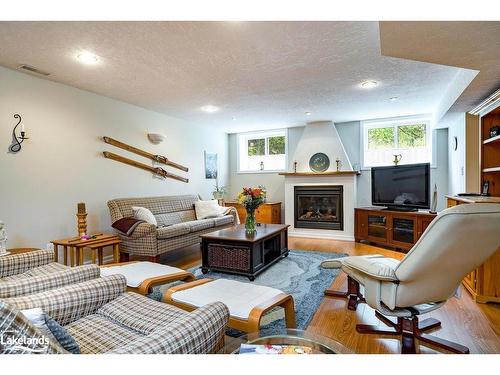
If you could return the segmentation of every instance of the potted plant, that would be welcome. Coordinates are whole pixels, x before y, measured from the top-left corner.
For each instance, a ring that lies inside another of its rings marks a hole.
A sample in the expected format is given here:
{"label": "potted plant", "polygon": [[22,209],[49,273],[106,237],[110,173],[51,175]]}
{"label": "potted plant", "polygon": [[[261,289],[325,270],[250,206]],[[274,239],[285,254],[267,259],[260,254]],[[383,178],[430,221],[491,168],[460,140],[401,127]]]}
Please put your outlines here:
{"label": "potted plant", "polygon": [[246,220],[245,224],[246,234],[252,235],[257,232],[256,225],[255,215],[255,211],[261,204],[265,202],[266,196],[266,189],[262,186],[254,188],[246,187],[239,193],[238,198],[239,203],[243,205],[247,212]]}
{"label": "potted plant", "polygon": [[219,186],[218,184],[218,180],[216,180],[216,185],[214,185],[215,190],[212,192],[214,199],[219,200],[223,200],[225,195],[227,192],[227,187],[225,186]]}

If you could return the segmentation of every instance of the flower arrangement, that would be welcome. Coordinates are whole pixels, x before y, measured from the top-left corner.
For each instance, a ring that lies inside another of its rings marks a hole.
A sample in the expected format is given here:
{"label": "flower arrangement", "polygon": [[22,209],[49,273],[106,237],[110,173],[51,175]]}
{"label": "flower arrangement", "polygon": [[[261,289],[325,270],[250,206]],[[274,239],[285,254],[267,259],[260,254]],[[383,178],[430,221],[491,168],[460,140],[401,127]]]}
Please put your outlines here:
{"label": "flower arrangement", "polygon": [[266,189],[262,186],[255,187],[257,188],[245,187],[238,195],[238,199],[239,203],[243,205],[247,211],[247,215],[245,225],[246,230],[247,234],[255,234],[257,230],[256,231],[255,211],[259,206],[265,202],[266,198]]}

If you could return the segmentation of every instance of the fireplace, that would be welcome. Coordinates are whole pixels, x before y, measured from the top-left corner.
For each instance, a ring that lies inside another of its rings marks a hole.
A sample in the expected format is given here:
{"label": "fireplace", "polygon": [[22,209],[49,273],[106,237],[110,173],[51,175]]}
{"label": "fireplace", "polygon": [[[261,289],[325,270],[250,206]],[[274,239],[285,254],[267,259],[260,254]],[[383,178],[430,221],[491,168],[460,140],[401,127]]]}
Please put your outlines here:
{"label": "fireplace", "polygon": [[294,228],[300,228],[315,229],[338,230],[342,231],[344,226],[343,221],[343,186],[329,185],[325,186],[294,186]]}

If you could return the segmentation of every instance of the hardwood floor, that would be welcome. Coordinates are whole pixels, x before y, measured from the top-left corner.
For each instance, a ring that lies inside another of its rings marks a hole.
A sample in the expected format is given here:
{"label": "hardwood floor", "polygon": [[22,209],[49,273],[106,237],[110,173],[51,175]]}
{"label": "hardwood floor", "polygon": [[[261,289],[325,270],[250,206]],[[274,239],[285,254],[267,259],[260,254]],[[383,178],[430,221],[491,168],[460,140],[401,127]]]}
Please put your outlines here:
{"label": "hardwood floor", "polygon": [[[500,304],[478,304],[473,301],[467,291],[461,287],[458,298],[451,298],[443,307],[428,314],[423,315],[422,319],[429,317],[434,317],[442,322],[442,327],[430,332],[436,336],[457,342],[468,347],[472,353],[500,353]],[[347,310],[345,300],[325,296],[322,302],[307,329],[338,341],[356,353],[400,353],[400,344],[398,338],[393,336],[371,335],[362,335],[356,332],[355,327],[358,323],[385,325],[374,316],[374,310],[365,304],[360,304],[356,312]],[[339,241],[289,237],[289,249],[311,250],[346,253],[350,255],[380,254],[398,259],[402,258],[404,254],[381,248],[359,243]],[[162,263],[166,263],[183,268],[190,268],[200,264],[201,256],[198,245],[173,252],[162,258]],[[342,290],[346,288],[346,276],[342,272],[332,283],[332,289]],[[418,350],[422,353],[437,353],[433,349],[423,345],[418,345]]]}

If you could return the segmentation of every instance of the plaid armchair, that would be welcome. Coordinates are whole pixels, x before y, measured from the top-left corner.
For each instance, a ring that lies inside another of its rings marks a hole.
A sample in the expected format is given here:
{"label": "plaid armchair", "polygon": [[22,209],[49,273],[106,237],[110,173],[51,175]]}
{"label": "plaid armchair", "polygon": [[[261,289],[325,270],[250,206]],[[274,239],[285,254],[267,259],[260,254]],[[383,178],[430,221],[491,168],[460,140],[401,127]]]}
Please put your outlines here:
{"label": "plaid armchair", "polygon": [[107,203],[110,213],[112,222],[125,217],[132,217],[132,206],[145,207],[153,213],[158,223],[158,227],[148,223],[142,223],[137,226],[132,235],[126,236],[119,232],[117,233],[121,239],[120,252],[126,256],[121,259],[126,261],[129,254],[147,256],[154,262],[158,262],[161,254],[187,246],[193,245],[200,242],[200,235],[235,225],[240,222],[235,208],[228,208],[228,213],[221,217],[197,220],[193,204],[201,198],[197,195],[180,195],[178,196],[166,196],[139,198],[128,198],[111,200]]}
{"label": "plaid armchair", "polygon": [[[39,307],[61,324],[79,344],[81,352],[89,354],[102,353],[147,353],[152,354],[165,353],[209,353],[217,351],[223,343],[225,328],[229,318],[228,308],[220,302],[210,304],[189,313],[167,304],[156,301],[135,293],[126,292],[126,279],[120,275],[113,275],[27,296],[21,296],[0,300],[0,335],[10,334],[19,337],[26,335],[33,337],[40,334],[31,324],[25,320],[18,310]],[[64,352],[57,343],[51,343],[40,349],[47,353],[59,353]],[[3,352],[30,353],[22,348],[16,351],[4,347]]]}
{"label": "plaid armchair", "polygon": [[96,265],[88,265],[72,268],[62,265],[53,261],[53,251],[49,250],[40,250],[0,258],[0,298],[6,298],[35,293],[42,291],[56,288],[71,284],[77,283],[96,278],[100,276],[100,268]]}

